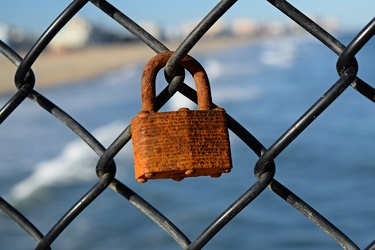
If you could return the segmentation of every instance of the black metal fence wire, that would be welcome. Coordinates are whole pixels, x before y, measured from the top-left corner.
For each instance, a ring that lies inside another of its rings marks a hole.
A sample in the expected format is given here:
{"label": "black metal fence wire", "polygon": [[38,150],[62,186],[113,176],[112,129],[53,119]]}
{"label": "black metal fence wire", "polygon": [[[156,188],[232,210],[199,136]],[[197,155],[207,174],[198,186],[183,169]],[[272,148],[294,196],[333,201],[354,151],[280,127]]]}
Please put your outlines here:
{"label": "black metal fence wire", "polygon": [[[268,2],[278,9],[338,55],[337,65],[338,79],[319,100],[314,103],[284,134],[267,149],[245,128],[228,114],[228,123],[230,130],[244,142],[259,158],[254,167],[254,172],[257,179],[245,192],[204,230],[197,238],[192,241],[185,236],[177,227],[154,207],[123,183],[116,179],[116,165],[113,158],[131,139],[130,126],[126,127],[112,144],[106,148],[82,126],[65,112],[33,88],[37,83],[31,67],[49,43],[68,21],[78,13],[85,4],[90,4],[88,0],[75,0],[56,18],[23,58],[5,43],[0,40],[0,52],[8,58],[17,68],[15,75],[16,92],[2,108],[0,112],[0,123],[7,119],[27,97],[33,101],[63,123],[92,148],[99,157],[96,167],[98,179],[97,183],[81,197],[51,229],[44,235],[21,213],[4,199],[0,197],[0,209],[21,226],[37,243],[35,249],[50,249],[51,245],[80,213],[105,190],[109,187],[126,199],[162,228],[184,249],[201,249],[230,221],[263,192],[267,187],[301,213],[322,230],[332,237],[344,249],[360,249],[357,245],[335,226],[281,183],[274,178],[276,167],[274,161],[283,150],[297,137],[330,105],[350,86],[371,101],[375,102],[375,89],[357,76],[358,66],[355,56],[361,49],[375,34],[375,18],[370,21],[346,47],[334,37],[289,3],[282,0],[268,0]],[[183,82],[184,76],[183,71],[178,69],[179,63],[199,41],[216,21],[237,2],[233,0],[222,0],[208,13],[177,48],[165,67],[165,76],[170,84],[157,97],[158,110],[178,91],[196,103],[196,92]],[[125,15],[109,2],[102,0],[93,0],[90,2],[137,37],[157,53],[165,52],[169,50],[166,46]],[[375,241],[368,245],[367,250],[375,249]]]}

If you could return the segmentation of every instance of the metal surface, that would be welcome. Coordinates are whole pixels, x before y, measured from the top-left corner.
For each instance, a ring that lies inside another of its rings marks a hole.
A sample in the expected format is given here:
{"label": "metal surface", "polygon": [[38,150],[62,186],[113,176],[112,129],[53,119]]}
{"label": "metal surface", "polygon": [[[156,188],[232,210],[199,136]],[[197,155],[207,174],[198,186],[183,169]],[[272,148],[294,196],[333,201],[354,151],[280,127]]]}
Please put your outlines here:
{"label": "metal surface", "polygon": [[[338,79],[308,110],[267,149],[263,144],[229,114],[227,116],[229,129],[253,151],[259,158],[254,167],[256,181],[239,197],[196,238],[192,241],[175,225],[167,218],[138,194],[123,183],[116,179],[116,165],[113,158],[131,139],[130,126],[126,127],[107,149],[101,145],[95,137],[67,113],[35,90],[36,78],[31,68],[42,52],[55,36],[71,18],[75,16],[87,4],[92,4],[137,37],[154,51],[159,54],[169,50],[166,46],[108,2],[103,0],[76,0],[71,2],[61,14],[57,17],[40,37],[24,58],[19,55],[6,44],[0,40],[0,51],[17,69],[15,75],[15,93],[0,110],[0,124],[11,116],[21,103],[28,98],[44,109],[66,126],[88,145],[100,157],[93,169],[99,177],[97,181],[55,224],[45,235],[40,232],[37,225],[33,225],[19,210],[0,196],[0,209],[19,225],[33,239],[37,242],[35,249],[50,249],[51,245],[79,214],[109,187],[132,204],[169,234],[172,239],[183,249],[199,249],[203,247],[230,221],[261,194],[267,187],[275,194],[280,197],[335,240],[344,249],[359,249],[359,247],[339,229],[308,204],[273,177],[277,168],[274,161],[290,144],[350,86],[371,101],[375,103],[375,89],[357,76],[358,70],[358,63],[355,56],[362,48],[375,34],[375,19],[371,20],[346,47],[334,37],[288,2],[281,0],[267,0],[275,7],[316,38],[331,50],[338,55],[337,65]],[[171,56],[165,67],[165,77],[170,84],[156,97],[156,105],[153,109],[158,110],[178,91],[197,104],[197,92],[183,82],[184,74],[180,64],[183,59],[221,16],[229,10],[236,2],[223,0],[216,5],[188,35]],[[375,249],[375,241],[370,243],[366,249]],[[138,240],[142,241],[142,234]]]}
{"label": "metal surface", "polygon": [[180,67],[189,71],[195,81],[197,94],[198,110],[190,110],[182,106],[177,111],[165,112],[156,112],[156,80],[157,74],[166,64],[174,52],[165,52],[155,56],[146,65],[142,74],[141,87],[142,110],[131,122],[133,152],[134,156],[135,176],[138,181],[143,183],[150,179],[164,179],[169,178],[179,181],[187,177],[208,176],[219,178],[222,173],[230,173],[232,166],[229,137],[226,113],[223,108],[213,107],[209,80],[203,67],[191,56],[185,56],[180,63]]}

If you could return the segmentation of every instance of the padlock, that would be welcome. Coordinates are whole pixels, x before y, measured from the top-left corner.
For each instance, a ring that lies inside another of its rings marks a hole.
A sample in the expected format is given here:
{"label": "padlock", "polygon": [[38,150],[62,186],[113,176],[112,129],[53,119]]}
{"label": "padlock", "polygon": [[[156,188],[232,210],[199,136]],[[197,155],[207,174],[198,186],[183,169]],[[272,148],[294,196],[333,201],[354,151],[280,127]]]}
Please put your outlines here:
{"label": "padlock", "polygon": [[196,60],[189,56],[184,57],[179,66],[189,71],[193,77],[196,85],[198,105],[198,110],[190,110],[186,108],[182,108],[174,112],[156,112],[156,97],[155,82],[158,71],[165,66],[173,52],[166,52],[156,56],[149,61],[145,67],[142,76],[141,90],[142,94],[142,110],[131,122],[131,128],[135,170],[135,178],[142,183],[150,179],[171,179],[179,181],[187,177],[207,176],[220,177],[222,173],[231,172],[232,164],[226,111],[220,107],[213,108],[210,87],[207,75],[203,68]]}

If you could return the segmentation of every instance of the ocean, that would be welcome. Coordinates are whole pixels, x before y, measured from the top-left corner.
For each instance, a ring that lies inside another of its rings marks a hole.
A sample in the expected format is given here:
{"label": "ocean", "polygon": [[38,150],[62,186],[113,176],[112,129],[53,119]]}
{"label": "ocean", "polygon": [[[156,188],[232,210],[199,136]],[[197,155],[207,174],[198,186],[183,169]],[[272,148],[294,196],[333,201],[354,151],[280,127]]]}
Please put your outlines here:
{"label": "ocean", "polygon": [[[375,174],[374,137],[375,111],[373,103],[350,87],[340,97],[276,158],[276,179],[313,207],[339,228],[361,248],[368,246],[375,238],[375,190],[373,186]],[[316,101],[337,81],[336,62],[338,56],[310,36],[276,38],[253,44],[200,55],[191,54],[205,67],[210,80],[214,104],[222,107],[256,137],[265,147],[269,147]],[[96,183],[95,167],[98,157],[65,126],[30,100],[25,100],[0,127],[0,195],[26,216],[45,235],[68,209]],[[258,157],[239,139],[230,132],[233,171],[217,179],[206,177],[188,178],[180,182],[169,180],[153,180],[141,185],[134,178],[132,147],[130,142],[116,156],[117,178],[144,198],[165,215],[193,241],[207,226],[255,182],[253,169]],[[38,91],[65,111],[96,136],[103,145],[108,146],[141,110],[140,91],[140,79],[144,64],[131,64],[77,84],[70,84],[42,90]],[[267,188],[207,244],[204,249],[342,249],[337,243],[292,207]],[[52,249],[181,249],[168,235],[135,207],[111,189],[107,189],[73,221],[52,245]],[[24,250],[35,248],[35,243],[16,223],[0,211],[0,249]],[[358,76],[375,87],[375,72],[373,65],[375,50],[374,41],[370,41],[357,55],[359,70]],[[164,106],[163,111],[176,110],[180,107],[196,108],[191,102],[181,95],[176,95]],[[346,44],[354,37],[354,32],[339,35],[339,40]],[[162,74],[157,79],[158,92],[166,86]],[[0,96],[0,105],[4,104],[10,96]],[[188,74],[184,82],[194,86],[192,79]]]}

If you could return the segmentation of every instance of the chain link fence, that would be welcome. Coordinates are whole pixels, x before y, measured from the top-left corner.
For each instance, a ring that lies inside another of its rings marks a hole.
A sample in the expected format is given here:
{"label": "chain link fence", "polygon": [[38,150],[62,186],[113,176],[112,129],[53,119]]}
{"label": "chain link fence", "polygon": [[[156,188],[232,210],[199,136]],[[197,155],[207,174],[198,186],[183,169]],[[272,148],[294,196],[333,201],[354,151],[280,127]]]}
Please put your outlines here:
{"label": "chain link fence", "polygon": [[[132,204],[157,224],[183,249],[201,249],[222,229],[237,215],[254,201],[267,187],[284,200],[293,208],[297,210],[345,249],[360,249],[357,245],[345,234],[306,202],[301,199],[285,186],[274,178],[277,167],[274,161],[290,144],[350,86],[372,102],[375,102],[375,89],[358,76],[358,63],[355,56],[375,34],[375,19],[370,21],[346,47],[328,32],[286,1],[278,0],[268,0],[268,2],[295,22],[335,53],[338,57],[336,66],[338,75],[337,80],[305,113],[268,148],[264,147],[256,137],[229,114],[227,116],[229,129],[253,151],[259,158],[254,167],[256,181],[249,184],[249,188],[227,208],[194,240],[189,239],[177,226],[148,202],[125,184],[116,178],[116,165],[114,158],[117,154],[131,139],[130,125],[123,130],[107,149],[96,138],[67,113],[34,89],[37,83],[32,67],[42,52],[60,30],[87,4],[92,4],[133,34],[158,54],[169,51],[166,46],[110,3],[103,0],[75,0],[58,16],[23,58],[4,42],[0,40],[0,51],[17,69],[14,80],[17,90],[2,108],[0,114],[1,123],[10,117],[23,101],[28,98],[47,111],[76,134],[80,138],[99,156],[95,169],[98,179],[96,183],[62,216],[48,232],[44,234],[38,229],[38,225],[33,225],[26,216],[9,203],[6,199],[0,197],[0,208],[37,242],[35,249],[50,249],[51,245],[72,222],[83,211],[106,189],[110,188]],[[165,75],[169,84],[156,98],[156,109],[160,109],[177,91],[196,103],[197,99],[197,92],[184,83],[184,72],[179,69],[180,63],[183,59],[208,31],[237,1],[231,0],[223,0],[218,3],[199,23],[175,50],[164,68]],[[367,249],[375,249],[375,242],[369,242]],[[260,234],[266,234],[266,232],[256,232]],[[142,234],[138,238],[142,242]]]}

